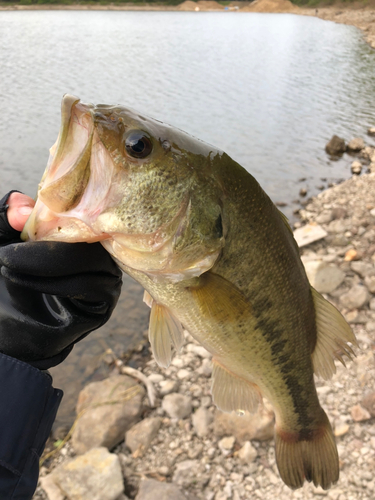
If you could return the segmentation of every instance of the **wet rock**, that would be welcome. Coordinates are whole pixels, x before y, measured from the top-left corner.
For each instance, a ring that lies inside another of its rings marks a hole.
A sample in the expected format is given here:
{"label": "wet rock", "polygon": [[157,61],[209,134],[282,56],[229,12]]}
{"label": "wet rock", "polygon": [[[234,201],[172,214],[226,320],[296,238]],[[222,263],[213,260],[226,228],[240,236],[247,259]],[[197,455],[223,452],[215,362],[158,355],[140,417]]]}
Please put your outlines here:
{"label": "wet rock", "polygon": [[196,481],[196,477],[199,466],[199,460],[186,460],[177,464],[175,471],[173,475],[173,482],[181,486],[185,487],[189,486],[192,482]]}
{"label": "wet rock", "polygon": [[133,378],[119,374],[102,381],[89,384],[82,390],[79,396],[77,406],[77,415],[86,410],[78,420],[72,436],[72,444],[77,454],[82,454],[92,448],[102,446],[111,449],[124,439],[125,432],[139,420],[142,409],[142,401],[145,391]]}
{"label": "wet rock", "polygon": [[375,417],[375,392],[370,392],[366,394],[361,403],[362,407],[366,409],[370,414],[373,417]]}
{"label": "wet rock", "polygon": [[307,189],[305,188],[301,188],[299,192],[299,194],[301,197],[305,197],[307,194]]}
{"label": "wet rock", "polygon": [[320,293],[330,293],[334,291],[345,279],[345,275],[338,267],[333,264],[328,264],[322,261],[312,261],[305,263],[305,268],[308,279],[312,286]]}
{"label": "wet rock", "polygon": [[354,139],[350,140],[347,146],[347,150],[350,151],[357,152],[363,149],[365,146],[364,140],[361,138],[352,138]]}
{"label": "wet rock", "polygon": [[170,380],[160,381],[159,386],[160,386],[159,393],[162,397],[173,392],[177,392],[179,385],[178,381]]}
{"label": "wet rock", "polygon": [[329,155],[336,156],[343,154],[346,150],[346,147],[345,140],[335,135],[334,135],[326,145],[325,148],[326,151]]}
{"label": "wet rock", "polygon": [[261,441],[271,439],[274,434],[274,415],[269,406],[266,406],[254,414],[245,413],[245,416],[238,416],[234,413],[224,413],[218,410],[215,414],[214,419],[214,434],[219,437],[231,435],[235,437],[239,444],[242,445],[247,441],[254,439]]}
{"label": "wet rock", "polygon": [[175,484],[169,483],[161,482],[151,479],[144,479],[140,482],[138,494],[134,500],[187,500],[186,497]]}
{"label": "wet rock", "polygon": [[145,452],[149,447],[152,441],[156,436],[160,428],[161,424],[161,419],[157,417],[147,418],[136,424],[132,428],[126,432],[125,439],[126,446],[132,451],[134,457],[138,457],[143,456]]}
{"label": "wet rock", "polygon": [[123,493],[124,487],[120,463],[117,455],[109,453],[106,448],[102,447],[92,449],[88,452],[69,461],[57,467],[52,473],[53,479],[62,491],[68,500],[117,500],[119,496]]}
{"label": "wet rock", "polygon": [[356,309],[360,308],[365,305],[368,301],[369,297],[366,287],[359,285],[354,285],[348,292],[341,295],[340,300],[343,306],[349,309]]}
{"label": "wet rock", "polygon": [[213,415],[210,411],[205,408],[200,407],[193,415],[192,420],[193,426],[196,433],[199,437],[205,437],[209,432],[209,427],[213,420]]}
{"label": "wet rock", "polygon": [[192,410],[192,405],[191,398],[182,394],[177,393],[173,393],[164,397],[162,403],[162,407],[165,412],[172,418],[176,418],[181,419],[187,418],[191,414]]}
{"label": "wet rock", "polygon": [[250,441],[246,441],[242,447],[237,453],[237,455],[239,459],[242,464],[248,464],[254,462],[257,456],[257,451],[252,445]]}
{"label": "wet rock", "polygon": [[362,165],[360,161],[356,160],[352,162],[351,167],[351,172],[356,175],[358,175],[361,173],[362,169]]}
{"label": "wet rock", "polygon": [[367,132],[369,136],[375,136],[375,127],[370,127]]}
{"label": "wet rock", "polygon": [[319,240],[324,238],[327,236],[327,232],[320,226],[315,224],[308,224],[304,226],[295,230],[293,234],[296,241],[299,247],[302,247]]}
{"label": "wet rock", "polygon": [[371,418],[369,411],[364,408],[360,405],[356,405],[351,409],[351,413],[352,419],[356,422],[358,422],[367,420]]}

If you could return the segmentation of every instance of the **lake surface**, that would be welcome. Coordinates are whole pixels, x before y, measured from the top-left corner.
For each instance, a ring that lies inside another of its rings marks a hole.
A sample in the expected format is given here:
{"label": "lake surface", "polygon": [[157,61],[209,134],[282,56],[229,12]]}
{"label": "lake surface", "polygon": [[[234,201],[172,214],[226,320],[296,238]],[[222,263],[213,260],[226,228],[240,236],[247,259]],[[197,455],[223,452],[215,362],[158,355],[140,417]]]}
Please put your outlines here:
{"label": "lake surface", "polygon": [[[293,203],[301,187],[307,187],[310,194],[315,194],[319,186],[350,176],[351,159],[347,157],[332,163],[324,152],[324,146],[334,133],[348,139],[359,135],[374,144],[366,135],[367,128],[375,125],[375,53],[364,41],[361,33],[353,27],[290,14],[78,11],[0,11],[0,58],[1,68],[0,91],[0,183],[3,192],[15,187],[33,196],[47,161],[48,149],[57,137],[60,121],[60,101],[64,93],[76,94],[85,102],[121,103],[176,126],[224,150],[255,176],[274,201],[289,203],[283,210],[289,217],[298,205]],[[142,289],[128,278],[125,284],[120,306],[109,324],[78,345],[65,363],[54,370],[55,382],[66,391],[66,398],[60,414],[60,421],[71,418],[71,407],[78,389],[86,381],[105,374],[100,357],[108,346],[119,353],[135,345],[147,328],[148,309],[142,303]]]}

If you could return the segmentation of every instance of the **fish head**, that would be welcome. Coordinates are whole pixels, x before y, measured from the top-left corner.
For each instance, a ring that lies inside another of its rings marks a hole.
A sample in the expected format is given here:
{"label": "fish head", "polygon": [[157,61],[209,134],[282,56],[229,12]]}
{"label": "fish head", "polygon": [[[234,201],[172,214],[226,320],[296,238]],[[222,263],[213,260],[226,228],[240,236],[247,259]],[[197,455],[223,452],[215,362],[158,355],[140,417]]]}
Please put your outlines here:
{"label": "fish head", "polygon": [[36,204],[22,234],[23,239],[74,242],[91,242],[100,241],[122,267],[135,269],[147,273],[155,279],[168,279],[175,281],[200,275],[213,266],[224,244],[223,188],[214,174],[213,164],[221,159],[222,152],[181,131],[122,106],[83,104],[77,97],[65,95],[62,102],[62,120],[58,139],[51,149],[47,166],[39,186]]}

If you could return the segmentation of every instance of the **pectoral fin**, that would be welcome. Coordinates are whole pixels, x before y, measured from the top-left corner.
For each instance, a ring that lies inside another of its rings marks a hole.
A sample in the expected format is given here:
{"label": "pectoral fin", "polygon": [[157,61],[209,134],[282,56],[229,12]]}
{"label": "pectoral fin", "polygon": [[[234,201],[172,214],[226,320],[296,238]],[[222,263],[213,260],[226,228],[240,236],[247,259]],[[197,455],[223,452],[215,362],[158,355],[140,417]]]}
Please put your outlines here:
{"label": "pectoral fin", "polygon": [[342,357],[346,356],[350,359],[355,355],[352,348],[348,343],[349,342],[353,345],[358,346],[354,335],[349,325],[339,311],[319,294],[316,290],[311,287],[316,312],[317,340],[315,348],[312,354],[312,360],[315,374],[326,380],[330,379],[336,371],[334,360],[338,359],[345,367],[345,363]]}
{"label": "pectoral fin", "polygon": [[166,368],[169,366],[172,358],[172,343],[178,353],[184,341],[182,326],[180,322],[175,318],[168,308],[153,301],[152,303],[149,328],[149,338],[155,359],[159,366]]}
{"label": "pectoral fin", "polygon": [[152,296],[145,290],[144,293],[143,297],[143,301],[148,307],[152,308],[153,300]]}
{"label": "pectoral fin", "polygon": [[257,410],[258,405],[262,402],[262,396],[258,386],[236,375],[220,364],[217,360],[213,359],[213,367],[211,391],[213,400],[217,407],[224,412],[236,411],[239,415],[245,411],[253,413]]}

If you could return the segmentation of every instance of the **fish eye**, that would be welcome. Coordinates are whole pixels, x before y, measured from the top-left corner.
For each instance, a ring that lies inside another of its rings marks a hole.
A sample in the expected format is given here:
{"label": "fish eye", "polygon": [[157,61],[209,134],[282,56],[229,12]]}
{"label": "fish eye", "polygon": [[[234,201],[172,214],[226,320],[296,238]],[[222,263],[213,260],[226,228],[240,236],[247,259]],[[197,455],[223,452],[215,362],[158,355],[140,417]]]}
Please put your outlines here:
{"label": "fish eye", "polygon": [[152,151],[153,147],[152,142],[149,136],[145,132],[141,131],[131,131],[125,140],[125,147],[126,151],[131,157],[138,158],[144,158],[148,156]]}

